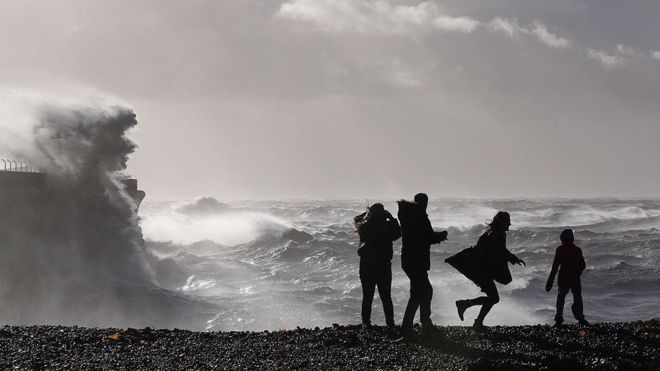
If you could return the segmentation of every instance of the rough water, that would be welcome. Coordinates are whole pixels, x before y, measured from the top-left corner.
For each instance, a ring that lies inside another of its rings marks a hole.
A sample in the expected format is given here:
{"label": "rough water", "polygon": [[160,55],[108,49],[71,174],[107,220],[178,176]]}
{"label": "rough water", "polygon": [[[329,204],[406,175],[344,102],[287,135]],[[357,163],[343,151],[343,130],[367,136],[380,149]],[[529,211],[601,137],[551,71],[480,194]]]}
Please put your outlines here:
{"label": "rough water", "polygon": [[[146,202],[141,209],[141,224],[155,280],[160,287],[194,300],[212,304],[205,322],[191,325],[212,330],[253,330],[324,326],[334,323],[360,323],[361,288],[358,273],[357,236],[353,229],[351,218],[365,210],[366,201],[297,201],[221,203],[211,197],[187,202]],[[544,288],[561,229],[574,228],[577,243],[583,250],[588,267],[582,277],[585,313],[589,321],[624,321],[657,317],[660,306],[660,200],[606,199],[535,199],[507,200],[449,199],[430,201],[428,213],[435,228],[449,230],[449,240],[432,247],[430,279],[434,288],[433,319],[436,324],[461,325],[453,301],[479,295],[479,289],[444,262],[445,258],[475,243],[490,218],[499,210],[510,211],[513,224],[507,238],[508,249],[526,261],[527,267],[511,266],[513,282],[506,286],[497,285],[502,299],[486,320],[486,325],[552,323],[557,286],[548,294]],[[400,322],[408,296],[408,281],[400,266],[400,240],[395,243],[392,290],[396,320]],[[384,324],[381,303],[375,297],[372,322]],[[471,325],[477,309],[466,312],[466,324]],[[571,322],[569,293],[565,311],[566,321]],[[384,202],[387,209],[396,214],[396,202]]]}
{"label": "rough water", "polygon": [[[133,327],[159,327],[220,330],[254,330],[325,326],[335,323],[360,323],[361,288],[358,274],[357,237],[351,221],[366,208],[367,201],[318,201],[232,202],[227,205],[209,197],[190,201],[151,202],[148,197],[136,216],[136,203],[122,187],[127,161],[137,146],[128,137],[137,120],[131,108],[105,101],[71,102],[25,96],[1,110],[2,149],[6,157],[28,162],[42,173],[21,186],[11,185],[5,173],[0,200],[0,323]],[[660,236],[660,200],[604,199],[579,200],[557,199],[500,200],[450,199],[431,201],[428,213],[436,229],[449,229],[449,240],[432,248],[433,320],[439,324],[459,324],[453,301],[479,295],[479,289],[443,262],[445,258],[475,243],[486,223],[499,210],[510,211],[513,225],[508,235],[508,248],[528,263],[526,267],[512,267],[513,283],[499,288],[502,299],[486,320],[487,325],[548,323],[553,317],[556,291],[545,293],[544,285],[562,228],[574,228],[578,245],[583,248],[588,267],[583,277],[584,309],[590,321],[624,321],[657,317],[660,300],[659,250]],[[398,322],[408,297],[408,282],[400,267],[400,243],[396,243],[393,264],[393,299]],[[382,308],[376,298],[372,322],[384,323]],[[383,204],[395,215],[397,205],[391,200]],[[466,314],[468,322],[476,315],[471,308]]]}

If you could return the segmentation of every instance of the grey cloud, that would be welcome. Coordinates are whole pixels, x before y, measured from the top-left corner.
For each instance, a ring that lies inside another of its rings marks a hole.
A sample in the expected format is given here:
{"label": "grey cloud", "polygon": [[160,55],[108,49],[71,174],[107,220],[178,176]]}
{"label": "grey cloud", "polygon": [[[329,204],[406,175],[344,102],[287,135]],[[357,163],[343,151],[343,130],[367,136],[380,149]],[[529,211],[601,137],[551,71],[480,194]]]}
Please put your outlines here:
{"label": "grey cloud", "polygon": [[539,41],[551,47],[556,48],[569,48],[573,43],[569,40],[558,36],[547,29],[546,26],[539,21],[534,21],[533,28],[530,32],[537,37]]}
{"label": "grey cloud", "polygon": [[638,51],[631,47],[627,45],[621,44],[617,44],[616,49],[618,53],[625,55],[637,57],[643,57],[643,54],[638,52]]}
{"label": "grey cloud", "polygon": [[499,31],[503,32],[507,35],[512,38],[519,36],[522,33],[527,33],[525,29],[519,25],[517,19],[505,19],[500,17],[496,17],[489,23],[489,27],[495,31]]}
{"label": "grey cloud", "polygon": [[650,52],[651,57],[656,60],[660,61],[660,51],[656,51],[652,50]]}
{"label": "grey cloud", "polygon": [[[378,0],[364,1],[326,1],[292,0],[282,4],[277,14],[279,17],[293,21],[302,21],[316,26],[320,31],[333,33],[342,32],[372,32],[414,35],[423,30],[428,32],[430,28],[443,31],[471,33],[484,23],[468,16],[450,16],[441,12],[439,7],[433,2],[423,2],[416,5],[393,5],[387,2]],[[568,48],[572,46],[572,41],[549,31],[546,25],[536,19],[529,27],[521,27],[516,20],[509,20],[500,17],[496,17],[487,24],[492,29],[496,31],[502,31],[511,37],[517,36],[522,34],[534,36],[538,41],[552,48]]]}
{"label": "grey cloud", "polygon": [[431,28],[436,28],[444,31],[469,33],[473,31],[479,26],[480,22],[470,17],[454,17],[443,13],[435,3],[430,1],[420,3],[416,5],[394,5],[382,0],[357,1],[353,0],[291,0],[282,4],[277,14],[280,18],[308,22],[318,27],[321,31],[332,32],[354,31],[359,32],[376,32],[400,34],[410,34]]}
{"label": "grey cloud", "polygon": [[[350,2],[347,15],[362,17],[361,32],[349,25],[322,31],[314,22],[280,15],[283,5],[303,2],[265,1],[203,2],[149,1],[121,2],[5,2],[0,5],[0,65],[5,72],[0,78],[0,84],[28,84],[39,90],[45,82],[73,81],[118,95],[133,106],[139,123],[132,135],[140,147],[129,162],[129,169],[153,198],[217,195],[217,199],[301,197],[397,197],[423,189],[436,196],[609,195],[650,195],[660,189],[660,176],[648,170],[658,156],[657,100],[660,95],[659,63],[646,51],[641,58],[625,53],[630,48],[637,51],[658,50],[657,42],[647,36],[657,25],[645,14],[657,11],[656,4],[639,5],[643,10],[625,11],[609,3],[596,8],[595,2],[570,0],[483,2],[446,0],[442,2],[380,1],[381,10],[364,9]],[[587,49],[626,60],[624,68],[603,68],[588,56]],[[551,47],[532,32],[536,19],[550,35],[545,41],[570,40],[571,48]],[[462,25],[462,31],[448,32],[433,23],[444,15]],[[557,174],[567,174],[573,181],[556,185]],[[472,32],[461,22],[461,18],[479,22]]]}
{"label": "grey cloud", "polygon": [[433,19],[433,24],[436,28],[447,31],[454,31],[468,33],[472,32],[481,25],[481,22],[469,17],[462,16],[458,17],[453,17],[445,15],[439,15]]}
{"label": "grey cloud", "polygon": [[625,59],[619,56],[607,53],[601,50],[587,49],[587,54],[590,58],[595,60],[601,63],[606,67],[614,67],[621,66],[625,64]]}
{"label": "grey cloud", "polygon": [[505,19],[500,17],[496,17],[488,23],[491,30],[502,32],[512,38],[519,37],[522,35],[532,35],[540,42],[552,48],[568,48],[572,46],[572,41],[557,35],[549,31],[547,27],[540,21],[536,20],[528,27],[520,26],[517,19]]}

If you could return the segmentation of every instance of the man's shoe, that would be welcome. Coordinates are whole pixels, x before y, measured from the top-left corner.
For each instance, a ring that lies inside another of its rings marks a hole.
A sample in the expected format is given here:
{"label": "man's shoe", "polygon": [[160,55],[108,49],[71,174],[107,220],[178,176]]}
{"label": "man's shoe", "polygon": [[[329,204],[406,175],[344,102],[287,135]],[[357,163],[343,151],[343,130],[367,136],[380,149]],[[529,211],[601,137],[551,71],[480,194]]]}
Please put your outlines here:
{"label": "man's shoe", "polygon": [[436,326],[431,324],[431,325],[424,326],[422,329],[422,333],[421,334],[423,338],[428,339],[441,337],[443,334],[441,330],[437,327]]}
{"label": "man's shoe", "polygon": [[422,327],[422,329],[423,333],[425,331],[431,333],[436,333],[441,332],[440,328],[433,324],[429,324]]}
{"label": "man's shoe", "polygon": [[486,328],[481,321],[475,320],[474,324],[473,324],[472,328],[476,331],[482,332],[486,330]]}
{"label": "man's shoe", "polygon": [[367,331],[371,330],[371,326],[372,327],[370,323],[362,323],[361,328],[362,331]]}
{"label": "man's shoe", "polygon": [[563,321],[556,321],[554,325],[552,326],[555,328],[561,328],[563,323]]}
{"label": "man's shoe", "polygon": [[412,328],[401,328],[400,335],[403,337],[404,341],[411,343],[415,343],[419,342],[419,338]]}
{"label": "man's shoe", "polygon": [[582,319],[578,321],[578,324],[582,326],[590,326],[590,324],[586,319]]}
{"label": "man's shoe", "polygon": [[461,321],[465,320],[464,319],[464,313],[468,307],[468,304],[466,300],[459,300],[455,302],[457,307],[458,315]]}
{"label": "man's shoe", "polygon": [[395,338],[399,336],[399,333],[395,325],[388,325],[386,329],[386,335],[390,338]]}

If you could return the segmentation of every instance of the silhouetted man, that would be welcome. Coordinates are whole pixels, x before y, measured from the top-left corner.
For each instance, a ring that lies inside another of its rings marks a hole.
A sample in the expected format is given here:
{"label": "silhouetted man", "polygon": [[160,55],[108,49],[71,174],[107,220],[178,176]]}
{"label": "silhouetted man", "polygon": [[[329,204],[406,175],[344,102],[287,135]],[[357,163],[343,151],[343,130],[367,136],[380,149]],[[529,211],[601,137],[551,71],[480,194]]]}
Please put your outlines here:
{"label": "silhouetted man", "polygon": [[546,284],[546,291],[550,291],[552,287],[556,273],[559,271],[558,282],[559,289],[556,304],[557,312],[555,317],[556,327],[562,326],[563,320],[563,310],[566,296],[570,290],[573,295],[573,304],[571,308],[574,316],[580,325],[589,325],[584,316],[583,311],[583,303],[581,293],[581,281],[580,277],[586,266],[582,251],[578,246],[574,245],[574,237],[572,229],[566,229],[559,235],[562,245],[557,248],[549,278]]}
{"label": "silhouetted man", "polygon": [[428,278],[428,271],[430,267],[430,246],[447,239],[447,231],[435,232],[432,227],[426,211],[428,203],[428,196],[422,192],[414,196],[414,202],[402,200],[398,202],[399,208],[398,216],[401,224],[402,234],[402,267],[410,281],[410,296],[403,319],[402,328],[402,335],[410,340],[413,336],[413,321],[418,308],[420,308],[420,320],[422,324],[423,334],[434,334],[436,330],[431,320],[431,303],[433,291],[431,284]]}

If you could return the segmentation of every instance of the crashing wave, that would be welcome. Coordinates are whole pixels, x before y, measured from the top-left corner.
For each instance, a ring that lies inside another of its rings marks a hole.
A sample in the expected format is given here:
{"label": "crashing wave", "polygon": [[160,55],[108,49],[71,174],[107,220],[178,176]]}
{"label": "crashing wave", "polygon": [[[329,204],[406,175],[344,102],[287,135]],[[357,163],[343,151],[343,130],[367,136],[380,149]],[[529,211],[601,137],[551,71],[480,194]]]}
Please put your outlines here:
{"label": "crashing wave", "polygon": [[[136,212],[138,202],[124,184],[127,177],[123,174],[129,155],[137,148],[126,133],[138,123],[132,110],[123,106],[86,104],[61,105],[36,102],[26,116],[17,117],[10,127],[2,127],[3,131],[14,134],[19,139],[4,147],[11,157],[24,159],[40,169],[38,187],[14,187],[0,192],[0,298],[0,322],[19,324],[50,323],[95,326],[190,326],[190,312],[196,311],[194,304],[154,285]],[[184,306],[188,312],[186,319],[175,311]]]}

